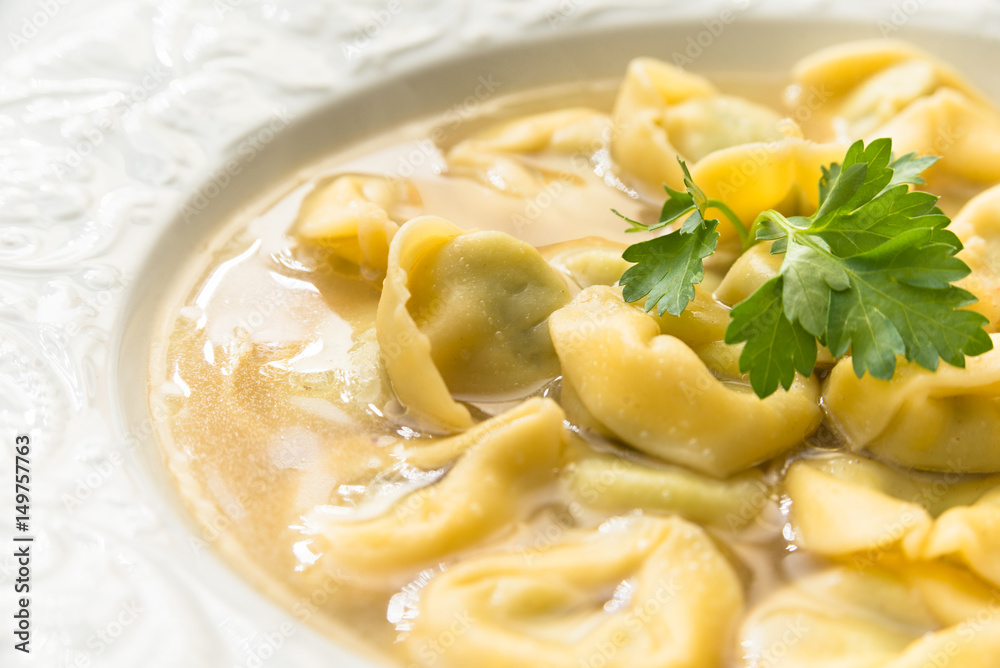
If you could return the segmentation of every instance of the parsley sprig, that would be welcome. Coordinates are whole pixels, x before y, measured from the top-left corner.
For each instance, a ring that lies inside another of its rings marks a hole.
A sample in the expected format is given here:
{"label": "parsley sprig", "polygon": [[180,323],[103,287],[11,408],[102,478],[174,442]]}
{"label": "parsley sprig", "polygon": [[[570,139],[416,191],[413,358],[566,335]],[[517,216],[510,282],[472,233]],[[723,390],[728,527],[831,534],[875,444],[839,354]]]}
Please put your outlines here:
{"label": "parsley sprig", "polygon": [[796,372],[809,376],[816,366],[818,345],[826,345],[835,357],[850,352],[855,373],[860,377],[866,372],[879,379],[891,379],[898,355],[934,371],[941,359],[957,367],[965,366],[965,359],[992,349],[984,315],[961,308],[977,301],[972,294],[951,284],[971,273],[969,267],[954,255],[963,248],[958,237],[946,229],[951,220],[936,206],[937,196],[908,188],[908,184],[924,184],[920,174],[938,159],[908,154],[893,160],[890,139],[876,139],[865,146],[861,140],[850,146],[843,161],[824,168],[819,184],[819,207],[812,216],[785,216],[774,210],[762,212],[748,229],[723,202],[707,198],[694,182],[683,160],[685,193],[668,188],[659,222],[649,226],[627,219],[631,231],[655,231],[688,216],[673,232],[629,246],[622,256],[635,264],[621,276],[624,298],[631,303],[646,297],[646,309],[679,316],[694,297],[694,285],[704,280],[704,259],[716,251],[719,221],[708,216],[709,209],[719,210],[734,225],[745,249],[760,241],[771,241],[771,254],[785,254],[778,274],[733,308],[725,336],[726,343],[745,343],[739,362],[757,396],[766,397],[781,387],[789,390]]}

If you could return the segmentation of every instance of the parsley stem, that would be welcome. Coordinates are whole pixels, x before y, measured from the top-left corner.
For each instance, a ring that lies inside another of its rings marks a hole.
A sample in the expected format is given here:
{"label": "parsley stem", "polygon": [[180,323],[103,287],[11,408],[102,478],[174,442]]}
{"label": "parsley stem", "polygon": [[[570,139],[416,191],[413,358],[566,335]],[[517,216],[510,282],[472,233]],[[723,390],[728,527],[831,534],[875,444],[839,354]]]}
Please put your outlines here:
{"label": "parsley stem", "polygon": [[[765,211],[758,215],[752,224],[749,231],[750,245],[757,241],[770,240],[777,238],[772,236],[760,237],[759,230],[763,223],[770,222],[780,228],[784,232],[786,237],[791,237],[796,233],[802,231],[797,228],[782,214],[772,209]],[[750,246],[745,244],[745,250]]]}
{"label": "parsley stem", "polygon": [[722,201],[717,199],[707,199],[705,203],[706,208],[713,208],[723,213],[735,229],[739,237],[744,251],[746,251],[754,241],[750,236],[750,231],[742,221],[729,206]]}

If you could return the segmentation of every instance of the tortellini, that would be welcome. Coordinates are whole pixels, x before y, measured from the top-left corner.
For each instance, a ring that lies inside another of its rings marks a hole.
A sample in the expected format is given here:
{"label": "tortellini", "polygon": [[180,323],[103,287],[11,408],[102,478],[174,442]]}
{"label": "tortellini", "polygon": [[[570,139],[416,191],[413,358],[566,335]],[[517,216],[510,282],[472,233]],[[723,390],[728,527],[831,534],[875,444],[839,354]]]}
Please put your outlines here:
{"label": "tortellini", "polygon": [[913,102],[944,87],[955,89],[979,102],[985,102],[984,98],[951,68],[907,44],[890,40],[873,40],[844,44],[820,50],[801,60],[793,69],[794,83],[786,93],[786,101],[790,106],[809,109],[810,114],[798,114],[809,135],[821,140],[839,139],[849,141],[868,136]]}
{"label": "tortellini", "polygon": [[973,504],[1000,487],[1000,476],[964,478],[957,473],[939,474],[907,475],[885,464],[856,456],[832,454],[826,456],[796,461],[786,474],[785,491],[791,502],[791,519],[800,545],[815,553],[831,556],[859,555],[876,558],[883,552],[899,551],[912,560],[926,558],[926,543],[936,516]]}
{"label": "tortellini", "polygon": [[780,254],[770,254],[770,243],[758,243],[750,248],[739,257],[728,270],[715,292],[715,297],[720,301],[730,306],[735,306],[752,294],[770,279],[778,275],[784,256]]}
{"label": "tortellini", "polygon": [[1000,186],[988,190],[969,201],[956,216],[948,228],[960,238],[965,248],[957,255],[973,270],[970,275],[957,284],[972,293],[980,300],[969,307],[989,318],[988,331],[1000,331]]}
{"label": "tortellini", "polygon": [[813,553],[830,556],[858,555],[857,560],[876,559],[886,551],[899,550],[911,558],[917,558],[932,521],[926,510],[919,504],[894,497],[851,480],[843,480],[803,460],[792,465],[785,480],[785,490],[791,501],[791,518],[798,544]]}
{"label": "tortellini", "polygon": [[969,506],[954,507],[945,512],[935,523],[924,545],[923,554],[924,558],[949,557],[957,558],[967,564],[969,568],[1000,588],[1000,481],[996,487]]}
{"label": "tortellini", "polygon": [[549,264],[564,274],[570,281],[572,286],[579,290],[594,285],[616,285],[624,272],[630,267],[631,263],[623,259],[622,255],[627,245],[596,237],[588,237],[577,241],[566,242],[540,249]]}
{"label": "tortellini", "polygon": [[547,167],[540,162],[531,160],[526,156],[549,151],[559,154],[592,154],[603,148],[610,133],[610,120],[606,115],[589,109],[575,108],[537,114],[501,124],[457,144],[447,152],[448,167],[455,175],[469,175],[488,186],[510,195],[531,196],[542,189],[552,180],[576,181],[577,177],[566,171]]}
{"label": "tortellini", "polygon": [[568,288],[558,272],[547,264],[534,247],[501,232],[464,232],[443,219],[427,216],[411,220],[400,229],[390,247],[389,266],[377,312],[376,329],[386,369],[398,399],[414,418],[429,427],[456,431],[471,426],[471,415],[454,397],[470,400],[500,400],[525,396],[559,374],[559,363],[548,334],[548,315],[570,300]]}
{"label": "tortellini", "polygon": [[729,476],[800,444],[819,424],[818,387],[814,378],[796,378],[790,391],[781,391],[761,400],[743,383],[719,380],[690,347],[675,336],[662,335],[656,319],[627,304],[614,289],[597,285],[581,292],[571,304],[553,313],[550,319],[551,335],[562,365],[564,385],[569,384],[592,415],[626,443],[658,458],[716,476]]}
{"label": "tortellini", "polygon": [[753,609],[739,632],[744,665],[755,668],[922,668],[933,666],[971,668],[992,668],[1000,651],[1000,621],[997,591],[988,597],[981,583],[941,564],[927,567],[886,570],[875,568],[860,570],[837,567],[803,578],[770,595]]}
{"label": "tortellini", "polygon": [[618,165],[641,181],[651,190],[659,191],[663,182],[676,189],[683,189],[682,174],[676,157],[696,162],[721,149],[742,144],[776,141],[798,132],[793,123],[776,112],[741,98],[721,94],[705,79],[664,62],[648,58],[637,58],[630,63],[614,107],[615,132],[611,142],[611,154]]}
{"label": "tortellini", "polygon": [[[750,225],[758,214],[769,209],[776,209],[788,215],[812,215],[819,205],[819,183],[823,167],[842,160],[848,146],[838,143],[816,143],[793,137],[769,143],[744,144],[712,153],[691,168],[692,177],[707,196],[725,202],[746,225]],[[720,243],[736,241],[736,235],[730,224],[719,224]]]}
{"label": "tortellini", "polygon": [[1000,334],[991,334],[995,349],[982,355],[968,358],[964,370],[942,363],[934,373],[900,358],[894,377],[888,381],[874,379],[868,374],[859,379],[855,374],[850,358],[843,359],[834,367],[823,389],[823,402],[829,418],[851,449],[857,452],[867,450],[883,459],[900,465],[924,470],[983,473],[1000,471],[1000,420]]}
{"label": "tortellini", "polygon": [[941,161],[927,170],[927,179],[932,188],[946,188],[952,185],[948,179],[981,184],[993,184],[1000,181],[1000,112],[993,108],[975,102],[955,90],[943,89],[926,98],[915,102],[877,131],[876,135],[892,137],[894,149],[898,155],[913,152],[925,155],[942,155]]}
{"label": "tortellini", "polygon": [[891,136],[896,156],[911,152],[944,156],[941,163],[930,170],[930,179],[943,172],[971,182],[992,183],[1000,180],[1000,114],[986,98],[949,67],[907,45],[890,41],[871,41],[844,45],[820,51],[800,62],[794,70],[795,83],[788,91],[788,102],[799,112],[792,115],[805,117],[807,137],[823,141],[847,141]]}
{"label": "tortellini", "polygon": [[458,460],[441,480],[403,497],[384,513],[371,519],[355,520],[318,515],[309,519],[308,526],[316,551],[359,574],[374,576],[408,572],[446,558],[499,532],[530,510],[532,494],[554,479],[565,443],[563,432],[563,413],[556,403],[546,399],[533,399],[525,402],[512,412],[481,423],[468,432],[427,447],[438,449],[436,456],[458,455]]}
{"label": "tortellini", "polygon": [[724,343],[725,332],[730,320],[730,308],[718,300],[703,287],[704,283],[695,286],[695,297],[678,317],[666,313],[660,317],[654,310],[649,313],[658,323],[661,334],[673,336],[682,341],[698,356],[713,373],[722,378],[737,379],[745,379],[739,370],[739,353],[742,348]]}
{"label": "tortellini", "polygon": [[335,255],[361,268],[362,272],[372,278],[380,278],[386,271],[389,243],[402,222],[420,213],[422,204],[419,193],[410,181],[393,177],[358,174],[345,174],[332,176],[317,182],[301,202],[296,223],[296,233],[299,238],[328,249]]}
{"label": "tortellini", "polygon": [[[435,577],[420,594],[419,613],[405,642],[417,666],[519,668],[524,666],[559,668],[599,665],[611,668],[720,668],[744,602],[741,584],[732,566],[701,527],[676,518],[659,519],[638,517],[607,522],[598,532],[573,531],[556,545],[529,553],[515,552],[486,555],[460,564]],[[458,612],[465,613],[461,632],[452,632],[447,652],[426,651],[455,624]]]}
{"label": "tortellini", "polygon": [[[689,167],[694,181],[709,198],[723,201],[743,223],[749,226],[760,213],[774,208],[787,215],[811,215],[819,206],[819,182],[823,168],[834,162],[842,161],[847,148],[846,144],[832,143],[817,144],[794,136],[769,143],[746,143],[715,151]],[[706,260],[706,269],[724,270],[741,256],[743,249],[734,227],[724,220],[717,229],[720,235],[718,251]],[[683,185],[676,185],[664,178],[668,185],[683,189]],[[761,253],[755,246],[749,253]],[[713,210],[712,214],[721,218],[722,214]]]}
{"label": "tortellini", "polygon": [[768,500],[769,488],[762,475],[756,471],[743,474],[722,481],[679,467],[646,465],[613,455],[596,455],[584,456],[566,466],[563,476],[570,491],[575,497],[587,505],[616,512],[624,512],[635,508],[664,513],[676,513],[689,520],[732,530],[742,529],[756,518]]}

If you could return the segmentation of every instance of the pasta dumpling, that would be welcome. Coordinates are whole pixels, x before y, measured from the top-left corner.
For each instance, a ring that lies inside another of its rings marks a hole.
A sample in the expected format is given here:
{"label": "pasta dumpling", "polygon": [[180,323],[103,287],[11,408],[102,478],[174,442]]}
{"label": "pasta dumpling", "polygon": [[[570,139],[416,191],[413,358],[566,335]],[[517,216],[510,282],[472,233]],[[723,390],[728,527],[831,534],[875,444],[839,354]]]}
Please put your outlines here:
{"label": "pasta dumpling", "polygon": [[925,558],[952,557],[966,563],[969,568],[996,586],[1000,588],[1000,481],[994,481],[997,486],[971,505],[952,508],[939,517],[927,538],[922,554]]}
{"label": "pasta dumpling", "polygon": [[798,545],[818,554],[834,557],[850,557],[855,565],[863,566],[900,557],[910,561],[931,561],[943,556],[964,562],[981,577],[1000,586],[1000,543],[997,539],[997,529],[1000,525],[1000,475],[962,479],[958,474],[909,476],[880,462],[844,455],[829,456],[795,461],[786,475],[785,492],[791,502],[790,517]]}
{"label": "pasta dumpling", "polygon": [[769,280],[777,276],[784,259],[783,254],[770,254],[770,243],[758,243],[739,256],[726,273],[714,294],[717,299],[727,305],[734,306],[747,298]]}
{"label": "pasta dumpling", "polygon": [[955,90],[943,89],[923,99],[919,99],[871,135],[891,137],[897,155],[913,152],[924,155],[942,155],[942,160],[927,170],[927,180],[931,188],[942,190],[953,186],[954,181],[976,184],[993,184],[1000,181],[1000,112],[989,106],[979,104]]}
{"label": "pasta dumpling", "polygon": [[531,245],[499,232],[464,232],[441,218],[422,217],[411,220],[399,230],[390,248],[389,267],[377,313],[376,329],[388,376],[401,403],[417,419],[433,427],[455,430],[469,427],[472,421],[467,409],[452,398],[501,400],[525,396],[559,374],[559,364],[548,335],[547,320],[550,313],[570,300],[565,282]]}
{"label": "pasta dumpling", "polygon": [[900,465],[924,470],[983,473],[1000,471],[1000,449],[984,446],[1000,442],[1000,334],[990,334],[995,344],[992,351],[967,359],[964,370],[942,363],[934,373],[900,358],[894,377],[888,381],[876,379],[867,374],[861,378],[856,377],[850,358],[843,359],[835,365],[823,389],[824,406],[830,420],[853,451],[868,450],[880,458]]}
{"label": "pasta dumpling", "polygon": [[615,130],[611,143],[611,154],[616,163],[651,189],[659,191],[663,182],[676,189],[683,189],[682,173],[677,161],[678,156],[695,163],[721,149],[742,144],[777,141],[789,134],[798,134],[794,124],[772,110],[740,98],[721,94],[705,79],[664,62],[648,58],[637,58],[630,63],[613,111]]}
{"label": "pasta dumpling", "polygon": [[971,274],[956,284],[969,291],[977,297],[978,302],[968,307],[989,317],[988,331],[1000,331],[1000,185],[982,193],[968,202],[956,216],[949,227],[962,241],[964,248],[958,255],[972,270]]}
{"label": "pasta dumpling", "polygon": [[610,133],[610,120],[607,115],[589,109],[573,108],[529,116],[495,126],[486,131],[458,143],[449,150],[446,157],[452,174],[470,176],[485,185],[514,196],[530,196],[544,188],[550,181],[559,180],[574,182],[577,178],[569,172],[551,168],[530,159],[529,155],[549,151],[559,154],[592,154],[603,148]]}
{"label": "pasta dumpling", "polygon": [[421,198],[415,186],[407,180],[392,177],[360,174],[344,174],[330,177],[317,182],[301,202],[296,223],[296,235],[307,242],[327,248],[336,256],[360,267],[364,275],[377,279],[385,274],[389,243],[402,222],[420,213],[422,206]]}
{"label": "pasta dumpling", "polygon": [[985,97],[948,66],[904,43],[880,40],[843,45],[819,51],[800,62],[794,69],[795,83],[788,89],[787,100],[795,109],[804,109],[806,136],[821,141],[867,139],[891,136],[896,156],[911,152],[944,156],[941,162],[929,170],[928,175],[933,182],[942,173],[976,183],[993,183],[1000,180],[1000,114]]}
{"label": "pasta dumpling", "polygon": [[929,513],[918,503],[898,498],[848,479],[843,479],[808,461],[796,461],[785,478],[785,492],[791,501],[791,519],[799,546],[818,554],[830,556],[862,555],[859,559],[879,556],[887,550],[901,550],[908,556],[916,558],[932,522]]}
{"label": "pasta dumpling", "polygon": [[792,114],[799,117],[808,137],[822,141],[837,140],[850,142],[869,135],[913,102],[944,87],[954,89],[984,104],[986,99],[949,66],[934,59],[924,52],[905,43],[892,40],[872,40],[843,44],[819,50],[798,62],[793,69],[793,83],[786,92],[786,104],[795,109],[808,109],[810,113]]}
{"label": "pasta dumpling", "polygon": [[883,551],[900,547],[909,557],[916,558],[922,554],[923,544],[934,518],[951,508],[968,506],[1000,485],[1000,476],[964,479],[955,473],[939,474],[907,475],[883,463],[857,456],[831,454],[826,456],[798,460],[790,467],[785,479],[785,491],[791,501],[791,518],[801,545],[818,553],[830,556],[845,555],[870,550]]}
{"label": "pasta dumpling", "polygon": [[625,303],[614,289],[596,285],[581,292],[569,305],[555,312],[549,321],[552,338],[562,366],[564,386],[569,383],[589,413],[629,445],[666,461],[722,478],[743,470],[800,444],[819,424],[818,387],[814,378],[796,378],[790,391],[779,391],[765,399],[757,398],[742,381],[726,382],[717,377],[688,345],[676,337],[662,334],[656,319]]}
{"label": "pasta dumpling", "polygon": [[724,378],[745,380],[739,369],[739,357],[740,347],[726,344],[724,340],[726,329],[730,321],[730,308],[718,300],[703,287],[704,283],[695,286],[695,297],[678,317],[665,313],[659,316],[654,311],[649,312],[659,325],[660,333],[678,338],[690,348],[715,375]]}
{"label": "pasta dumpling", "polygon": [[362,575],[377,576],[405,572],[434,563],[489,537],[529,512],[532,492],[554,480],[564,446],[562,410],[549,399],[530,399],[510,412],[481,423],[469,431],[428,446],[437,450],[434,454],[442,459],[458,455],[457,461],[441,480],[403,497],[384,513],[371,519],[353,521],[317,513],[307,521],[315,552]]}
{"label": "pasta dumpling", "polygon": [[582,239],[553,245],[539,250],[549,263],[569,279],[571,285],[579,290],[594,285],[617,285],[622,275],[632,264],[621,257],[627,245],[595,237],[589,237]]}
{"label": "pasta dumpling", "polygon": [[769,487],[759,471],[751,471],[722,481],[679,467],[643,464],[612,455],[602,455],[594,453],[571,462],[565,467],[562,476],[571,493],[584,504],[614,512],[625,512],[637,508],[649,511],[677,514],[689,520],[732,530],[742,529],[757,517],[769,498]]}
{"label": "pasta dumpling", "polygon": [[982,583],[970,583],[967,576],[942,565],[924,568],[855,570],[838,566],[801,579],[769,596],[751,610],[739,634],[745,665],[757,668],[833,668],[838,667],[895,668],[920,668],[937,665],[967,668],[991,668],[1000,652],[1000,620],[995,613],[996,603],[982,593]]}
{"label": "pasta dumpling", "polygon": [[[818,184],[824,167],[843,160],[847,146],[837,143],[816,143],[793,137],[776,142],[744,144],[712,153],[691,168],[692,178],[702,189],[707,197],[724,201],[747,226],[763,211],[774,208],[788,215],[812,215],[820,205]],[[729,224],[719,224],[720,244],[737,241],[736,233]]]}
{"label": "pasta dumpling", "polygon": [[[492,554],[467,561],[434,578],[420,594],[419,613],[405,642],[418,666],[502,668],[572,668],[599,663],[608,668],[712,668],[720,666],[734,625],[743,607],[743,591],[735,571],[703,529],[680,518],[636,518],[610,520],[598,531],[571,532],[561,543],[535,551]],[[466,611],[468,622],[445,653],[421,651],[455,624],[456,611]]]}

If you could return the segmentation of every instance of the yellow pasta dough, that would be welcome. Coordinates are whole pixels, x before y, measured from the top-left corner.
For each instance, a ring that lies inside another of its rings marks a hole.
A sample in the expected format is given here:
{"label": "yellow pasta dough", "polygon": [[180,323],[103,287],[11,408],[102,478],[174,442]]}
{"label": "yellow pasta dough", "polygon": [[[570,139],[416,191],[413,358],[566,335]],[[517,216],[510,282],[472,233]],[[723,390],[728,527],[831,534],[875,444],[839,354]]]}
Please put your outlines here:
{"label": "yellow pasta dough", "polygon": [[850,558],[850,563],[863,567],[900,558],[913,562],[932,561],[943,556],[965,564],[979,576],[1000,586],[1000,542],[997,537],[1000,526],[1000,476],[964,477],[957,474],[909,476],[880,462],[839,454],[794,462],[786,476],[784,486],[791,504],[790,518],[799,545],[812,552],[826,556]]}
{"label": "yellow pasta dough", "polygon": [[850,480],[844,480],[806,461],[799,461],[792,465],[786,476],[784,488],[792,503],[791,518],[799,545],[812,552],[830,556],[862,555],[858,559],[877,559],[884,551],[899,550],[916,558],[933,521],[925,508],[919,504],[901,499]]}
{"label": "yellow pasta dough", "polygon": [[911,152],[943,156],[941,162],[927,173],[932,184],[943,175],[978,183],[994,183],[1000,180],[1000,114],[983,95],[951,68],[919,50],[900,42],[880,40],[842,45],[819,51],[797,64],[794,70],[795,83],[788,89],[787,100],[794,109],[808,112],[792,116],[804,116],[806,137],[820,141],[866,139],[891,136],[896,156]]}
{"label": "yellow pasta dough", "polygon": [[372,519],[355,521],[317,516],[309,523],[316,549],[323,557],[361,574],[382,577],[433,564],[485,539],[502,530],[530,510],[533,492],[554,479],[564,442],[561,408],[550,400],[534,399],[524,403],[510,415],[502,415],[482,423],[471,430],[436,446],[460,457],[441,480],[403,497],[383,514]]}
{"label": "yellow pasta dough", "polygon": [[1000,449],[986,445],[1000,443],[1000,350],[996,349],[1000,335],[992,334],[995,350],[966,360],[966,368],[961,369],[942,363],[935,373],[899,359],[894,377],[888,381],[874,379],[869,374],[859,379],[854,373],[850,358],[843,359],[834,367],[823,388],[823,402],[829,417],[853,451],[867,450],[890,462],[927,470],[962,472],[1000,472]]}
{"label": "yellow pasta dough", "polygon": [[675,513],[689,520],[732,530],[741,529],[755,519],[769,498],[769,487],[760,472],[755,471],[742,474],[726,480],[720,480],[679,467],[646,465],[617,456],[592,454],[570,463],[565,469],[563,476],[570,491],[585,504],[615,512],[624,512],[637,508],[654,512]]}
{"label": "yellow pasta dough", "polygon": [[567,109],[528,116],[495,126],[455,145],[447,153],[448,165],[455,175],[473,177],[483,184],[513,196],[532,196],[552,181],[559,180],[575,183],[577,178],[569,172],[550,168],[529,159],[528,155],[549,151],[559,154],[592,154],[606,146],[610,132],[610,119],[604,114],[588,109]]}
{"label": "yellow pasta dough", "polygon": [[[818,184],[824,166],[843,160],[846,144],[832,143],[819,144],[793,137],[774,142],[744,144],[712,153],[691,168],[692,177],[707,196],[724,201],[745,224],[750,225],[758,214],[769,209],[776,209],[788,215],[810,215],[818,206]],[[718,228],[721,235],[720,243],[736,238],[727,222]]]}
{"label": "yellow pasta dough", "polygon": [[422,206],[420,194],[410,181],[393,177],[357,174],[346,174],[325,178],[316,183],[301,203],[296,224],[296,234],[301,239],[327,248],[337,256],[360,267],[364,274],[372,278],[381,278],[386,271],[389,243],[402,222],[420,213]]}
{"label": "yellow pasta dough", "polygon": [[843,44],[819,50],[798,62],[792,69],[794,83],[786,92],[786,100],[791,107],[809,109],[809,114],[798,114],[809,137],[822,141],[835,140],[848,141],[867,136],[914,101],[945,87],[957,90],[980,103],[987,99],[950,67],[909,44],[893,40],[871,40]]}
{"label": "yellow pasta dough", "polygon": [[1000,186],[991,188],[969,201],[956,216],[949,227],[962,241],[964,248],[958,255],[971,269],[972,273],[957,284],[975,295],[979,301],[969,307],[987,316],[990,322],[986,330],[994,332],[1000,330]]}
{"label": "yellow pasta dough", "polygon": [[802,579],[767,597],[752,610],[742,627],[740,635],[745,665],[761,668],[923,668],[927,666],[986,668],[993,666],[1000,651],[1000,600],[981,595],[969,598],[966,578],[941,567],[932,572],[919,569],[890,571],[877,568],[858,570],[836,567]]}
{"label": "yellow pasta dough", "polygon": [[499,232],[464,232],[440,218],[423,217],[409,221],[396,236],[390,249],[389,268],[378,310],[377,331],[388,375],[401,403],[418,419],[448,429],[466,428],[470,423],[469,412],[452,398],[496,400],[524,396],[559,374],[559,365],[548,334],[547,317],[570,299],[564,280],[531,245]]}
{"label": "yellow pasta dough", "polygon": [[410,299],[409,274],[426,254],[436,252],[447,242],[460,234],[461,230],[445,220],[434,217],[421,217],[413,220],[396,235],[389,249],[387,274],[378,306],[376,321],[376,332],[384,363],[395,393],[409,414],[428,427],[448,431],[455,431],[471,427],[472,419],[468,409],[454,400],[432,357],[430,339],[422,332],[407,306]]}
{"label": "yellow pasta dough", "polygon": [[598,237],[589,237],[583,239],[557,244],[540,250],[551,265],[565,275],[577,290],[596,285],[616,286],[620,278],[631,263],[622,258],[622,254],[627,246]]}
{"label": "yellow pasta dough", "polygon": [[784,259],[783,254],[770,254],[770,243],[760,243],[750,248],[739,257],[726,273],[715,292],[715,297],[729,306],[735,306],[748,297],[769,280],[778,275],[780,267]]}
{"label": "yellow pasta dough", "polygon": [[941,161],[928,170],[927,179],[932,188],[941,180],[943,188],[948,186],[947,179],[962,180],[975,184],[993,184],[1000,181],[1000,113],[995,108],[978,103],[955,90],[945,88],[916,101],[872,133],[872,137],[890,136],[897,155],[913,152],[924,155],[941,155]]}
{"label": "yellow pasta dough", "polygon": [[985,579],[1000,587],[1000,481],[996,487],[969,506],[959,506],[948,510],[937,520],[924,546],[922,554],[925,558],[948,557],[956,558],[965,563],[974,571]]}
{"label": "yellow pasta dough", "polygon": [[[638,517],[608,522],[597,532],[574,531],[552,547],[530,552],[498,553],[467,561],[434,578],[420,595],[420,613],[405,643],[418,666],[502,668],[576,668],[582,665],[601,665],[610,668],[718,668],[743,605],[743,593],[735,571],[705,532],[698,526],[676,518],[659,519]],[[448,651],[433,651],[444,633],[449,633]]]}
{"label": "yellow pasta dough", "polygon": [[797,132],[793,124],[772,110],[737,97],[722,95],[705,79],[664,62],[648,58],[637,58],[629,64],[613,113],[615,126],[611,144],[611,154],[618,165],[644,183],[649,189],[658,191],[663,182],[676,189],[683,189],[682,174],[677,161],[678,156],[694,163],[720,149],[742,144],[776,141]]}
{"label": "yellow pasta dough", "polygon": [[818,386],[813,379],[796,378],[790,391],[780,391],[762,400],[740,383],[723,383],[685,343],[674,336],[662,335],[657,320],[628,304],[611,288],[595,286],[581,292],[571,304],[553,313],[550,324],[553,341],[562,364],[564,383],[570,384],[590,413],[626,443],[664,460],[717,476],[728,476],[794,447],[819,425]]}

